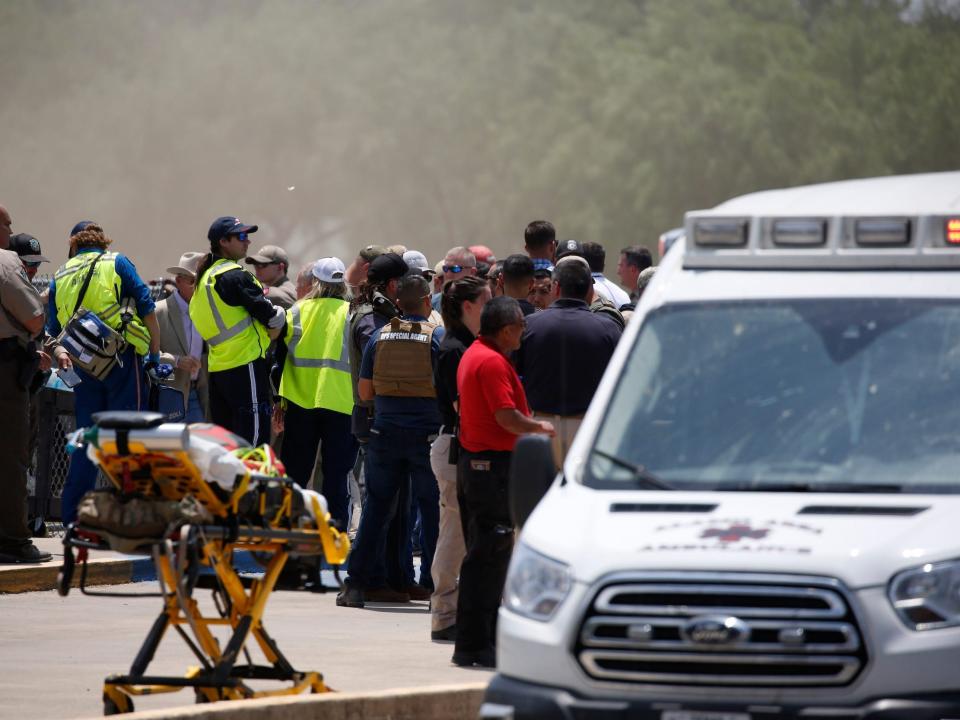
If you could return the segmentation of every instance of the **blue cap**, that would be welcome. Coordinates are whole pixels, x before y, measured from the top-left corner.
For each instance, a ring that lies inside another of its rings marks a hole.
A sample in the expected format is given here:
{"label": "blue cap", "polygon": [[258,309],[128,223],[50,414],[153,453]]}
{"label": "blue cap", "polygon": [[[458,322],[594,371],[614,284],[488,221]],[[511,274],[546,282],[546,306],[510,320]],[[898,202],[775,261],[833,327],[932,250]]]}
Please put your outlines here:
{"label": "blue cap", "polygon": [[84,220],[75,224],[70,232],[69,237],[72,237],[80,232],[90,225],[96,224],[92,221]]}
{"label": "blue cap", "polygon": [[216,219],[211,225],[208,232],[208,239],[212,242],[216,242],[225,237],[242,233],[252,233],[258,231],[258,225],[246,225],[236,217],[232,216],[223,216]]}

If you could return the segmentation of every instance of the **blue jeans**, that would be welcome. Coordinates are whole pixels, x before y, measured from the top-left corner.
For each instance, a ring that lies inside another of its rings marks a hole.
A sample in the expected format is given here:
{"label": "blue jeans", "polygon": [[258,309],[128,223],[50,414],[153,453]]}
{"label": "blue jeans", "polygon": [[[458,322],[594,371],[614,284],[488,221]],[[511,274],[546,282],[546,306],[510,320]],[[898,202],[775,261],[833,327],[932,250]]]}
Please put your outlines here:
{"label": "blue jeans", "polygon": [[192,388],[189,392],[185,417],[184,422],[189,423],[201,423],[206,422],[205,417],[198,393],[196,389]]}
{"label": "blue jeans", "polygon": [[[86,373],[78,367],[76,369],[82,380],[74,389],[75,413],[77,428],[92,426],[92,414],[107,410],[142,410],[146,405],[141,359],[132,347],[128,347],[120,357],[122,365],[118,363],[102,381]],[[77,506],[83,495],[95,487],[97,469],[87,456],[85,449],[81,449],[71,454],[69,469],[61,499],[61,513],[64,524],[75,521]]]}
{"label": "blue jeans", "polygon": [[[419,517],[419,527],[413,527],[417,532],[421,551],[420,575],[419,584],[430,590],[434,588],[431,569],[439,532],[439,487],[431,468],[429,475],[422,473],[412,473],[410,478],[411,482],[410,505],[407,516],[412,519],[416,510]],[[414,584],[413,551],[413,532],[407,534],[407,541],[403,561],[408,584]]]}
{"label": "blue jeans", "polygon": [[[439,529],[439,504],[437,486],[429,461],[431,431],[385,426],[373,429],[366,451],[366,496],[356,537],[349,560],[349,583],[360,589],[382,585],[384,580],[401,587],[413,581],[408,571],[410,527],[409,520],[409,502],[411,486],[419,490],[433,487],[434,511],[423,512],[424,536],[433,543],[423,548],[422,565],[428,574]],[[397,522],[390,524],[395,515]]]}

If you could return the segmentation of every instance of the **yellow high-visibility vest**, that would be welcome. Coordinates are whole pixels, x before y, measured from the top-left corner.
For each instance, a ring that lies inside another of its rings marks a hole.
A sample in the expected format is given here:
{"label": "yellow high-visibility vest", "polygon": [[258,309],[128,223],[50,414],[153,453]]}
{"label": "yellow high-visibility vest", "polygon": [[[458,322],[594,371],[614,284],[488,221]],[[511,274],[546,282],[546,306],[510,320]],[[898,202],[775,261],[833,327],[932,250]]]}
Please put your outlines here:
{"label": "yellow high-visibility vest", "polygon": [[[246,272],[238,263],[220,257],[199,279],[189,305],[189,314],[198,332],[209,346],[208,367],[210,372],[227,370],[247,364],[266,355],[270,342],[267,329],[253,318],[245,308],[226,304],[213,287],[217,277],[228,271],[236,269]],[[259,288],[260,283],[253,278]]]}
{"label": "yellow high-visibility vest", "polygon": [[349,302],[336,298],[314,298],[299,301],[288,311],[285,339],[288,351],[283,370],[279,392],[280,396],[306,409],[323,408],[346,414],[352,413],[354,403],[349,356]]}
{"label": "yellow high-visibility vest", "polygon": [[[95,313],[103,322],[118,332],[122,324],[121,279],[115,268],[116,252],[80,252],[66,262],[54,275],[57,318],[62,328],[71,319],[82,287],[90,270],[91,263],[96,263],[87,289],[82,300],[81,307]],[[122,334],[127,342],[131,344],[139,355],[145,355],[149,348],[150,334],[134,309],[132,318],[126,325]]]}

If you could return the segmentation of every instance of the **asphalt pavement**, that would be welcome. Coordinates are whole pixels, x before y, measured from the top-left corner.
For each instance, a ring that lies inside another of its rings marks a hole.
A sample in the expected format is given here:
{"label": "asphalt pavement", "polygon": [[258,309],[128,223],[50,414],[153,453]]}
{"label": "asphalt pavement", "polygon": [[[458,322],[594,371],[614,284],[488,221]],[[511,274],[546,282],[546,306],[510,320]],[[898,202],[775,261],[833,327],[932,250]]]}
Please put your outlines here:
{"label": "asphalt pavement", "polygon": [[[102,680],[109,674],[126,672],[161,605],[159,598],[125,599],[83,596],[76,589],[64,599],[52,591],[0,595],[0,719],[32,720],[101,717]],[[336,608],[334,593],[277,592],[270,599],[263,624],[296,669],[321,671],[330,687],[344,691],[380,690],[484,681],[492,675],[487,670],[458,668],[450,662],[453,644],[431,642],[428,604],[420,601],[402,605],[370,604],[364,609]],[[170,631],[163,642],[149,671],[179,676],[197,662],[181,639]],[[136,698],[137,711],[194,703],[192,691]],[[114,592],[134,592],[156,589],[156,583],[141,582],[102,588]],[[195,594],[205,610],[211,607],[209,591],[197,590]]]}

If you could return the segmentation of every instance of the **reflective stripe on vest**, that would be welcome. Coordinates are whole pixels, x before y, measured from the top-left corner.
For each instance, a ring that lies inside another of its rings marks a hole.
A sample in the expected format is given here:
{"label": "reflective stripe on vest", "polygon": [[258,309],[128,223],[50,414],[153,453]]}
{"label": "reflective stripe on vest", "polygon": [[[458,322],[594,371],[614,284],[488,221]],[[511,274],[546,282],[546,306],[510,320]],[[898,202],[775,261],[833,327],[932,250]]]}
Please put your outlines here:
{"label": "reflective stripe on vest", "polygon": [[306,409],[323,408],[349,415],[353,409],[353,394],[349,353],[350,331],[349,302],[335,298],[315,298],[297,302],[287,312],[287,325],[286,342],[288,351],[281,380],[280,396]]}
{"label": "reflective stripe on vest", "polygon": [[349,374],[351,370],[349,359],[349,319],[345,318],[345,322],[339,358],[306,358],[297,356],[296,349],[303,336],[300,303],[296,303],[288,312],[291,319],[292,334],[288,346],[288,352],[292,363],[295,367],[314,368],[332,368]]}
{"label": "reflective stripe on vest", "polygon": [[55,275],[57,319],[62,327],[72,318],[78,300],[80,291],[93,262],[97,264],[92,273],[90,283],[80,305],[98,316],[103,322],[118,332],[122,325],[122,312],[127,302],[134,306],[130,308],[131,318],[123,330],[123,337],[142,355],[148,351],[150,334],[136,313],[135,303],[132,298],[125,299],[124,304],[120,303],[122,281],[114,266],[118,253],[108,252],[82,252],[69,260]]}
{"label": "reflective stripe on vest", "polygon": [[214,287],[217,277],[226,272],[236,269],[246,272],[238,263],[220,258],[210,267],[198,281],[194,295],[189,305],[189,313],[197,330],[210,347],[208,370],[216,372],[238,367],[265,356],[270,342],[266,329],[256,322],[244,308],[226,304],[219,296]]}

